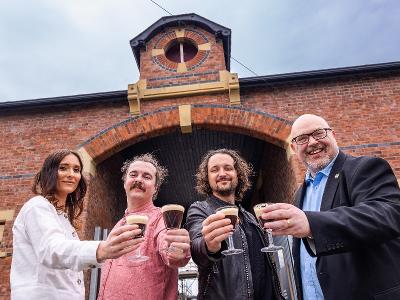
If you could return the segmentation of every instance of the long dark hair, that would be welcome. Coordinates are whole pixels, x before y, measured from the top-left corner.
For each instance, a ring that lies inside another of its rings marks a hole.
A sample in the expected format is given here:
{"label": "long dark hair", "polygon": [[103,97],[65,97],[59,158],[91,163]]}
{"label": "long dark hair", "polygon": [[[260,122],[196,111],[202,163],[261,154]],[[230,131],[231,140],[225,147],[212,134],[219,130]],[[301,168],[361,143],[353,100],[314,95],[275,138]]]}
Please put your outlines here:
{"label": "long dark hair", "polygon": [[[39,172],[35,175],[32,187],[33,193],[44,196],[58,211],[65,211],[71,224],[76,228],[77,226],[76,221],[82,212],[83,208],[83,202],[87,189],[87,183],[82,173],[83,165],[82,161],[78,153],[74,151],[66,149],[60,149],[62,150],[57,150],[47,156]],[[66,156],[71,154],[75,155],[79,161],[81,168],[81,178],[75,191],[67,195],[65,207],[59,204],[55,196],[56,192],[58,170],[60,163]]]}
{"label": "long dark hair", "polygon": [[238,181],[238,185],[235,191],[235,200],[241,201],[246,191],[251,187],[251,183],[249,178],[252,174],[252,168],[251,164],[245,161],[236,150],[224,149],[212,150],[208,151],[204,156],[198,168],[196,175],[196,189],[198,193],[206,195],[212,195],[212,190],[208,178],[208,162],[211,157],[216,154],[226,154],[232,157],[234,161],[234,167],[237,173]]}

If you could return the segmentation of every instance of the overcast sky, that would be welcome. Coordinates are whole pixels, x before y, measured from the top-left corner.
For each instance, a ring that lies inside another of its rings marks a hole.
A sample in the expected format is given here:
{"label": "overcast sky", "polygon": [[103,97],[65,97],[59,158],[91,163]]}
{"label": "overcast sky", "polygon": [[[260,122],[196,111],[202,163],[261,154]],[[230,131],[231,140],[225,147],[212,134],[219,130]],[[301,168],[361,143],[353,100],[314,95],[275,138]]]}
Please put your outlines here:
{"label": "overcast sky", "polygon": [[[149,0],[0,0],[0,101],[11,101],[123,90],[127,89],[127,85],[138,80],[139,74],[129,41],[159,19],[168,14]],[[195,13],[232,29],[232,46],[231,55],[259,75],[266,75],[388,62],[400,61],[400,2],[396,0],[248,0],[204,0],[198,1],[154,0],[173,14]],[[231,60],[231,72],[237,72],[241,78],[255,75]]]}

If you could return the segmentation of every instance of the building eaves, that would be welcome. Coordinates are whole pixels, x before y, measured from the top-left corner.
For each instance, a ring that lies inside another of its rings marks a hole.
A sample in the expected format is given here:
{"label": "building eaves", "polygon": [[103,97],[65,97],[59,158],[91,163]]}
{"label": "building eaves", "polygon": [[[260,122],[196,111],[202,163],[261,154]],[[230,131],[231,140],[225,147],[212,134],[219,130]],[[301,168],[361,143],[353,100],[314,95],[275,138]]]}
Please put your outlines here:
{"label": "building eaves", "polygon": [[[374,64],[368,65],[329,69],[301,72],[242,78],[239,79],[240,87],[241,90],[267,86],[271,84],[310,80],[318,80],[334,78],[340,78],[349,76],[396,72],[400,72],[400,62],[390,62],[388,63]],[[88,94],[69,96],[16,101],[0,102],[0,113],[7,111],[22,109],[41,108],[58,106],[91,104],[117,102],[127,102],[127,90]]]}
{"label": "building eaves", "polygon": [[390,62],[384,63],[347,67],[309,71],[299,72],[253,77],[241,78],[239,79],[240,89],[244,89],[267,86],[273,83],[282,83],[296,81],[327,79],[338,77],[342,77],[358,75],[396,71],[400,71],[400,62]]}
{"label": "building eaves", "polygon": [[127,101],[127,90],[123,90],[121,91],[116,91],[108,92],[77,95],[56,97],[49,98],[45,98],[26,100],[14,101],[0,102],[0,113],[12,110],[25,109],[43,108],[50,107],[72,105],[78,105],[91,104],[117,102]]}

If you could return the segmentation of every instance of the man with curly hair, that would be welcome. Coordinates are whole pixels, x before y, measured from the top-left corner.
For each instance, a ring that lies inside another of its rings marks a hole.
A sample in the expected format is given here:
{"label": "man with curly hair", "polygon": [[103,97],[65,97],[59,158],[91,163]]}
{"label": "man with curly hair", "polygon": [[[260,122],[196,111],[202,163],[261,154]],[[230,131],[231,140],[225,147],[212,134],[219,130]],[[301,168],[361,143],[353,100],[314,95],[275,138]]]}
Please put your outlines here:
{"label": "man with curly hair", "polygon": [[[178,295],[178,268],[186,265],[190,258],[190,243],[188,231],[184,229],[173,229],[166,231],[162,216],[161,209],[153,205],[153,201],[156,197],[160,187],[167,175],[167,170],[161,166],[157,159],[151,154],[143,154],[125,162],[122,168],[124,187],[127,198],[127,208],[124,216],[114,227],[124,226],[126,222],[126,217],[130,215],[139,215],[148,217],[148,221],[144,235],[144,241],[141,246],[142,254],[150,258],[146,261],[132,261],[133,252],[116,259],[106,261],[103,266],[98,300],[118,300],[131,299],[142,300],[155,299],[176,300]],[[170,246],[175,251],[165,251]]]}
{"label": "man with curly hair", "polygon": [[[269,255],[264,254],[260,250],[265,244],[264,236],[262,231],[253,215],[243,209],[240,202],[244,194],[251,185],[249,178],[252,172],[251,165],[244,160],[236,151],[228,149],[210,150],[203,158],[196,174],[197,184],[196,188],[198,192],[208,196],[205,201],[196,202],[189,207],[186,225],[192,242],[191,247],[192,256],[199,269],[199,288],[198,299],[255,299],[259,300],[282,299],[280,292],[276,269]],[[232,234],[233,227],[229,219],[215,210],[226,205],[238,207],[239,224]],[[243,250],[242,253],[227,256],[221,253],[227,246],[226,240],[231,234],[236,248]]]}

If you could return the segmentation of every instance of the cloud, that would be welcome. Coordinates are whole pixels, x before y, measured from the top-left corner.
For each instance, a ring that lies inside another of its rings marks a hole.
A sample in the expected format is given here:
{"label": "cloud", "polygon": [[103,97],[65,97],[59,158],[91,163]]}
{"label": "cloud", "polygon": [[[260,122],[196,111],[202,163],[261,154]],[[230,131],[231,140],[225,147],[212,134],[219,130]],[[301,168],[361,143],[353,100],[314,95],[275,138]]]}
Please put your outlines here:
{"label": "cloud", "polygon": [[[167,14],[150,1],[113,0],[80,1],[62,0],[2,0],[0,16],[0,101],[8,101],[127,89],[127,84],[138,81],[139,73],[128,41]],[[399,60],[400,54],[398,50],[400,21],[400,7],[396,0],[345,0],[328,1],[318,0],[301,1],[291,0],[271,1],[251,0],[247,1],[205,0],[200,2],[171,0],[158,0],[159,4],[174,14],[193,12],[232,29],[232,56],[240,61],[260,75],[264,75],[393,61]],[[230,69],[241,77],[254,76],[248,71],[232,60]]]}

